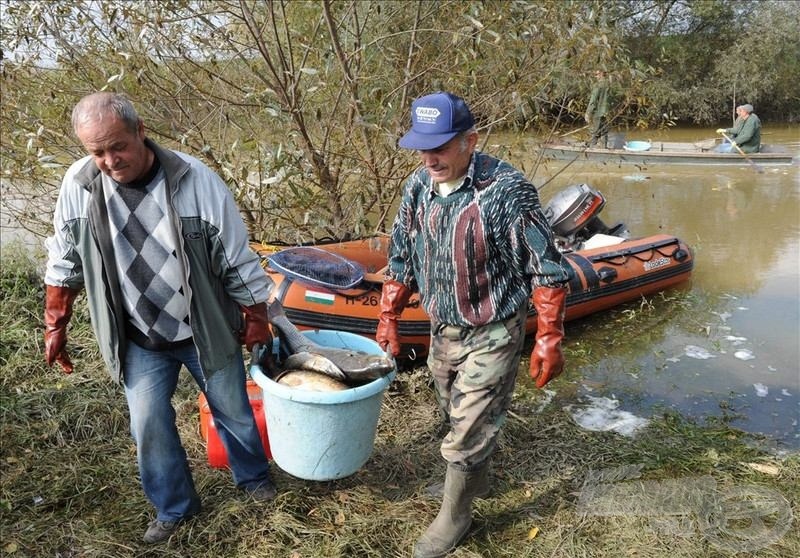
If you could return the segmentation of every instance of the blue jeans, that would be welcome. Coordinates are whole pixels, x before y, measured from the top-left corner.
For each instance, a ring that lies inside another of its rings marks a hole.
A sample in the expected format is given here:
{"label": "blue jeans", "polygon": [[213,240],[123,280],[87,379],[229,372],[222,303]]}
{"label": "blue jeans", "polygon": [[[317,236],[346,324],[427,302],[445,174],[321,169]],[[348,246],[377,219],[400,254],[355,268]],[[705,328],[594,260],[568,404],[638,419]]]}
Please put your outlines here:
{"label": "blue jeans", "polygon": [[195,489],[185,450],[182,446],[176,425],[176,414],[171,402],[176,389],[181,365],[187,368],[207,398],[216,428],[226,452],[236,486],[251,491],[270,480],[268,463],[247,395],[244,364],[240,354],[229,367],[214,372],[206,383],[199,361],[196,348],[192,344],[176,349],[159,351],[147,350],[130,341],[123,368],[125,393],[130,413],[131,433],[136,443],[138,464],[144,492],[157,511],[157,520],[174,521],[185,519],[200,512],[200,499]]}

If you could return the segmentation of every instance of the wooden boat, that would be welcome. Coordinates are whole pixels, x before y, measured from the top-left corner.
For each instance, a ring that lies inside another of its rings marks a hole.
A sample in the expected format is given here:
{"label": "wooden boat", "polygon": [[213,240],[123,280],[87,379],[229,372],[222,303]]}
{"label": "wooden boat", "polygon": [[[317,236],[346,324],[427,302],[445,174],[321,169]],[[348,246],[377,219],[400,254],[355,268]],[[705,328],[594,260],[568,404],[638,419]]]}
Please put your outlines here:
{"label": "wooden boat", "polygon": [[[661,234],[634,240],[613,239],[614,244],[571,252],[564,254],[575,272],[575,279],[569,286],[566,319],[573,320],[675,286],[689,279],[693,266],[693,253],[686,244],[674,236]],[[271,298],[281,302],[290,321],[301,329],[335,329],[374,338],[378,320],[382,276],[376,273],[386,265],[388,241],[384,236],[361,240],[313,245],[358,263],[366,270],[365,280],[352,289],[335,290],[309,285],[270,268],[267,258],[283,247],[272,245],[252,244],[254,250],[261,255],[267,272],[274,282]],[[401,357],[415,359],[423,358],[428,352],[430,323],[416,293],[411,299],[399,322],[402,350]],[[536,328],[536,315],[531,303],[528,314],[527,333],[533,333]]]}
{"label": "wooden boat", "polygon": [[[655,164],[693,164],[716,165],[748,165],[747,157],[755,164],[779,165],[792,164],[793,156],[786,148],[776,145],[762,145],[762,152],[749,154],[746,158],[737,152],[727,153],[718,153],[713,150],[719,144],[713,139],[694,143],[684,142],[616,142],[610,148],[588,147],[582,142],[546,143],[539,147],[544,159],[559,160],[599,162],[618,164],[650,165]],[[649,148],[642,149],[642,144],[649,144]]]}

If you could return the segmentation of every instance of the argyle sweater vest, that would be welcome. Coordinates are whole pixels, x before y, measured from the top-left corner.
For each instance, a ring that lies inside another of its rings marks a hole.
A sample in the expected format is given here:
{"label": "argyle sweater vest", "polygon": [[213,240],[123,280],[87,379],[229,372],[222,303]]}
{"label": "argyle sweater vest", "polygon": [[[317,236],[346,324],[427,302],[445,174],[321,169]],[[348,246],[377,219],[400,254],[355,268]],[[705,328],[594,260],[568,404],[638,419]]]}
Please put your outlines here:
{"label": "argyle sweater vest", "polygon": [[160,350],[190,342],[192,333],[189,324],[189,303],[183,288],[181,266],[175,249],[178,239],[168,213],[168,204],[164,174],[156,160],[149,174],[138,183],[120,184],[103,175],[103,186],[120,286],[128,316],[127,334],[136,343],[149,349]]}

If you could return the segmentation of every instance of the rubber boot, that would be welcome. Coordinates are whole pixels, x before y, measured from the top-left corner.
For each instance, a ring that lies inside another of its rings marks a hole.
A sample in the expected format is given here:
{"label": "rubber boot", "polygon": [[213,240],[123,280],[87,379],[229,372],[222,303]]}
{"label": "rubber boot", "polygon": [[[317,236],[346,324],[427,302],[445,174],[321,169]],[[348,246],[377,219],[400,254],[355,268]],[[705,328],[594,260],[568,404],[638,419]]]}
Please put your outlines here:
{"label": "rubber boot", "polygon": [[[491,493],[491,483],[489,471],[490,467],[486,465],[487,473],[481,476],[475,481],[474,498],[480,499],[487,498]],[[426,487],[424,490],[425,495],[434,498],[442,499],[444,494],[445,481],[438,481]]]}
{"label": "rubber boot", "polygon": [[466,535],[472,523],[471,507],[478,488],[487,483],[488,462],[479,469],[467,472],[448,466],[445,479],[444,492],[441,508],[437,516],[414,546],[413,558],[439,558],[444,556],[458,545]]}

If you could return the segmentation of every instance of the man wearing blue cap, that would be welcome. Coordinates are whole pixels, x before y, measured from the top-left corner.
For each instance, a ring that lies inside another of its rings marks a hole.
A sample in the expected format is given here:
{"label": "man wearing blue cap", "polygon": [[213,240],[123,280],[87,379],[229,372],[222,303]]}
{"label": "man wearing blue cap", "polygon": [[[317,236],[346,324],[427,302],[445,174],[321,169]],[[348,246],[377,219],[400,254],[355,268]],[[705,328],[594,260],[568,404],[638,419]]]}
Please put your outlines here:
{"label": "man wearing blue cap", "polygon": [[478,138],[473,116],[464,100],[450,93],[440,92],[415,99],[411,112],[411,130],[399,140],[400,147],[418,151],[422,165],[406,181],[391,236],[388,275],[382,291],[380,320],[376,333],[377,343],[397,357],[402,351],[397,322],[413,290],[418,290],[431,323],[431,344],[427,363],[433,374],[437,398],[449,429],[440,447],[447,464],[440,512],[414,547],[415,558],[442,557],[459,544],[470,528],[472,500],[487,495],[489,462],[510,403],[523,348],[526,320],[531,291],[538,316],[536,341],[531,354],[530,373],[540,388],[563,371],[563,356],[561,350],[567,284],[573,271],[555,247],[551,230],[543,214],[535,187],[514,166],[476,150]]}

